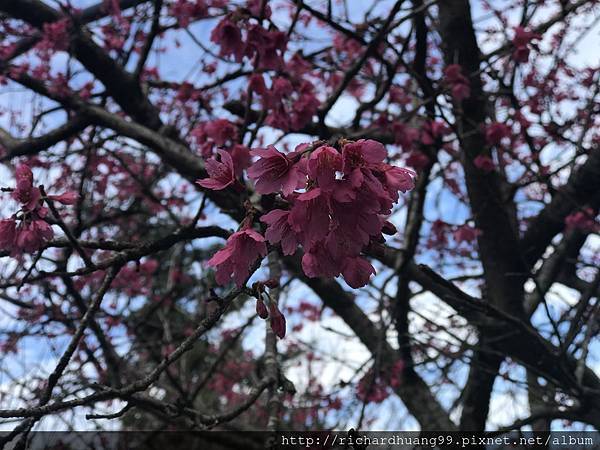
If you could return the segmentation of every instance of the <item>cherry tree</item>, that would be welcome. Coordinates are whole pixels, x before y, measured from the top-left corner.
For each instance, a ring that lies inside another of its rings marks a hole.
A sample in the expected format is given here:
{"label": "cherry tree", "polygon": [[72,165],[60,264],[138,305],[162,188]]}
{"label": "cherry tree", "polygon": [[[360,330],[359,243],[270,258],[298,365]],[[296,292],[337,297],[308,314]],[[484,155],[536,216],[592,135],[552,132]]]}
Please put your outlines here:
{"label": "cherry tree", "polygon": [[309,430],[358,428],[469,431],[600,426],[600,381],[598,372],[600,152],[598,29],[599,2],[592,0],[307,1],[303,0],[3,0],[0,4],[0,195],[0,278],[2,426],[12,431],[2,439],[24,445],[29,430],[54,428]]}

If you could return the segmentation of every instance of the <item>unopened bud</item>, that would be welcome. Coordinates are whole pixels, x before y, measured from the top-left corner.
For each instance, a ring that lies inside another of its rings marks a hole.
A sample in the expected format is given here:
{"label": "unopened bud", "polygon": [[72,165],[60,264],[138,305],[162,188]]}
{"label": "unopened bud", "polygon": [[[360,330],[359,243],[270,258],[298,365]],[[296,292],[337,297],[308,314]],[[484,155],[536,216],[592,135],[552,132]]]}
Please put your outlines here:
{"label": "unopened bud", "polygon": [[268,317],[268,312],[266,307],[262,299],[258,298],[256,302],[256,312],[258,316],[262,319],[267,319]]}
{"label": "unopened bud", "polygon": [[388,235],[393,235],[397,233],[397,229],[394,224],[386,220],[383,224],[382,229],[382,233]]}
{"label": "unopened bud", "polygon": [[277,336],[281,339],[283,339],[286,333],[286,322],[285,318],[273,301],[270,305],[270,321],[271,327],[276,336]]}

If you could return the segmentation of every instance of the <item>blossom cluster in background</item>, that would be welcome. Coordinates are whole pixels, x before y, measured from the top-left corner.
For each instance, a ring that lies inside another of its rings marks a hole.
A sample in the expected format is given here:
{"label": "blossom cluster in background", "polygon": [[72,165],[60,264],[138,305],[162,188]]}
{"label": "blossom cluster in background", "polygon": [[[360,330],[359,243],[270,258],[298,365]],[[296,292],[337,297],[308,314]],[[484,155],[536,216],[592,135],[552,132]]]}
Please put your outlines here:
{"label": "blossom cluster in background", "polygon": [[[20,165],[15,169],[16,186],[12,192],[12,196],[20,205],[20,211],[8,219],[0,219],[0,250],[9,251],[14,257],[22,252],[32,253],[41,249],[45,243],[53,238],[54,234],[51,226],[47,221],[48,209],[43,205],[42,196],[39,188],[35,187],[33,183],[33,173],[27,165]],[[49,199],[66,205],[73,204],[77,198],[76,194],[69,192],[61,195],[49,195]]]}

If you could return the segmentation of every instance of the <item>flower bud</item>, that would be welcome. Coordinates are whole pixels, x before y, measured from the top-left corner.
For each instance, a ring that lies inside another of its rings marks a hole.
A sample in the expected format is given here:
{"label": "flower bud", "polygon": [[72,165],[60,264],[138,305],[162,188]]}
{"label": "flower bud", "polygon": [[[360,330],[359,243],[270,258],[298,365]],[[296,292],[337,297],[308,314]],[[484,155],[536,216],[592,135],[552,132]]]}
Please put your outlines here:
{"label": "flower bud", "polygon": [[273,331],[280,339],[284,338],[286,331],[286,322],[285,318],[277,307],[276,303],[270,302],[270,321],[271,327]]}
{"label": "flower bud", "polygon": [[261,298],[258,298],[256,302],[256,312],[258,316],[262,319],[267,319],[269,314],[265,305]]}
{"label": "flower bud", "polygon": [[386,220],[383,224],[382,229],[382,233],[388,235],[393,235],[397,233],[397,229],[394,224]]}

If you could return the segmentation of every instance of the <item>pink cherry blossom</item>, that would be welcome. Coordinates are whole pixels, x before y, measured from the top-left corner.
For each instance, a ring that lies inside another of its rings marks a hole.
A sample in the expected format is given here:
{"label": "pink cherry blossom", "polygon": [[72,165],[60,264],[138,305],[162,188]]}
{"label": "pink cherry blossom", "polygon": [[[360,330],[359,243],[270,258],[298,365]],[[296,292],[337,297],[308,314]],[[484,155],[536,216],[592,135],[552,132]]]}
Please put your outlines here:
{"label": "pink cherry blossom", "polygon": [[243,145],[239,144],[235,144],[232,148],[230,152],[233,161],[236,177],[240,177],[244,171],[251,165],[251,157],[249,148]]}
{"label": "pink cherry blossom", "polygon": [[497,122],[494,122],[486,126],[485,130],[485,134],[486,142],[491,145],[496,145],[500,143],[504,138],[509,138],[511,135],[511,130],[509,126],[505,124]]}
{"label": "pink cherry blossom", "polygon": [[231,235],[228,239],[224,248],[218,251],[207,263],[209,267],[216,267],[216,281],[221,285],[226,285],[232,278],[238,287],[242,287],[250,274],[250,270],[253,265],[260,257],[264,257],[267,253],[267,249],[264,237],[257,232],[249,228],[246,228]]}
{"label": "pink cherry blossom", "polygon": [[342,269],[342,273],[347,284],[353,288],[358,288],[367,285],[371,274],[375,274],[375,270],[371,264],[364,258],[358,257],[346,258]]}
{"label": "pink cherry blossom", "polygon": [[[286,155],[273,147],[253,150],[251,154],[260,158],[248,170],[249,177],[255,181],[255,189],[260,194],[280,193],[290,205],[290,210],[274,209],[261,216],[260,221],[266,224],[265,237],[258,240],[264,245],[265,238],[273,245],[280,245],[284,255],[293,255],[301,246],[304,252],[302,267],[308,277],[335,277],[342,275],[349,285],[355,287],[366,285],[375,269],[361,256],[370,243],[382,242],[384,234],[394,233],[395,229],[387,225],[385,218],[391,211],[393,204],[398,201],[399,192],[406,192],[414,187],[415,171],[384,163],[387,153],[383,145],[373,139],[344,143],[340,151],[332,146],[322,145],[314,149],[308,144],[299,144],[294,152]],[[217,283],[226,283],[233,273],[238,283],[247,272],[242,271],[241,267],[249,267],[251,258],[243,251],[235,251],[235,246],[229,242],[211,261],[211,265],[217,265]],[[222,155],[222,161],[218,167],[219,171],[211,173],[211,166],[218,162],[209,160],[206,165],[212,178],[199,182],[205,186],[225,186],[234,181],[232,164]],[[277,89],[286,90],[287,83],[280,83]],[[305,187],[306,192],[294,192]]]}
{"label": "pink cherry blossom", "polygon": [[295,200],[288,220],[293,230],[301,237],[304,248],[310,248],[326,236],[329,230],[330,220],[327,194],[319,188],[315,188],[298,196]]}
{"label": "pink cherry blossom", "polygon": [[527,30],[520,26],[514,27],[514,35],[512,43],[516,46],[520,46],[529,44],[532,40],[541,38],[537,33]]}
{"label": "pink cherry blossom", "polygon": [[17,233],[14,244],[14,248],[29,253],[39,250],[45,243],[53,238],[54,233],[50,225],[42,219],[38,219],[27,222],[23,222],[17,227],[16,231]]}
{"label": "pink cherry blossom", "polygon": [[247,0],[247,6],[248,10],[256,17],[260,17],[261,13],[263,14],[263,18],[267,19],[271,17],[271,12],[272,14],[271,8],[266,1],[260,0]]}
{"label": "pink cherry blossom", "polygon": [[205,17],[208,11],[208,7],[203,0],[176,0],[169,8],[170,14],[178,20],[178,24],[182,27],[188,27],[192,20],[203,17]]}
{"label": "pink cherry blossom", "polygon": [[513,58],[516,62],[523,63],[527,62],[529,58],[530,50],[527,46],[523,45],[519,46],[517,46],[513,52]]}
{"label": "pink cherry blossom", "polygon": [[288,78],[281,77],[277,77],[273,79],[271,90],[272,97],[279,99],[290,95],[294,92],[294,88],[291,82]]}
{"label": "pink cherry blossom", "polygon": [[395,143],[401,146],[403,150],[408,151],[413,149],[415,143],[419,138],[419,130],[412,127],[407,126],[404,124],[399,122],[395,122],[391,125]]}
{"label": "pink cherry blossom", "polygon": [[260,220],[269,225],[265,233],[265,238],[272,244],[276,244],[281,243],[282,250],[284,255],[291,255],[295,253],[299,244],[296,233],[294,231],[289,221],[290,212],[287,211],[276,209],[262,216]]}
{"label": "pink cherry blossom", "polygon": [[233,22],[229,16],[225,16],[213,30],[211,34],[211,41],[220,46],[220,50],[219,54],[222,56],[233,56],[237,62],[241,62],[243,57],[245,47],[242,41],[242,36],[241,31],[237,24]]}
{"label": "pink cherry blossom", "polygon": [[411,104],[412,101],[410,96],[405,89],[399,86],[391,85],[389,92],[390,102],[405,106]]}
{"label": "pink cherry blossom", "polygon": [[516,26],[514,30],[514,36],[512,42],[515,48],[513,52],[513,58],[516,62],[523,63],[527,62],[529,57],[530,51],[529,47],[532,40],[541,38],[538,34],[528,30],[520,26]]}
{"label": "pink cherry blossom", "polygon": [[302,80],[297,87],[297,97],[291,106],[290,117],[290,125],[292,130],[299,130],[307,123],[311,121],[313,117],[317,112],[320,103],[316,96],[315,89],[312,83],[307,80]]}
{"label": "pink cherry blossom", "polygon": [[41,197],[39,189],[33,186],[33,174],[30,168],[25,165],[20,165],[15,169],[16,187],[13,193],[13,198],[22,204],[23,210],[30,211],[35,209],[38,204]]}
{"label": "pink cherry blossom", "polygon": [[326,190],[330,190],[335,186],[336,172],[342,171],[342,156],[335,148],[328,146],[321,146],[314,151],[311,155],[308,162],[308,173],[311,179],[315,180],[320,188]]}
{"label": "pink cherry blossom", "polygon": [[258,54],[258,64],[257,68],[264,69],[271,69],[275,70],[280,69],[283,65],[282,53],[285,51],[287,44],[286,34],[280,31],[269,31],[257,24],[253,24],[248,29],[247,54],[250,50]]}
{"label": "pink cherry blossom", "polygon": [[461,101],[470,96],[470,83],[467,77],[463,74],[461,66],[457,64],[452,64],[447,66],[444,71],[445,81],[451,88],[452,95],[456,101]]}
{"label": "pink cherry blossom", "polygon": [[317,245],[312,248],[303,255],[302,262],[302,267],[305,274],[310,278],[321,277],[332,278],[337,277],[340,273],[339,265],[333,258],[329,252],[322,246]]}
{"label": "pink cherry blossom", "polygon": [[12,252],[15,243],[16,233],[16,219],[2,219],[0,222],[0,250]]}
{"label": "pink cherry blossom", "polygon": [[[378,212],[382,214],[389,214],[393,204],[398,199],[398,192],[393,185],[388,186],[388,178],[385,173],[390,170],[394,166],[382,165],[380,170],[364,170],[361,172],[362,178],[361,188],[356,191],[358,202],[365,212],[367,211]],[[397,180],[392,173],[389,178],[391,180]],[[406,174],[404,172],[400,176],[403,180]],[[401,181],[393,181],[401,183]]]}
{"label": "pink cherry blossom", "polygon": [[234,124],[225,119],[220,119],[208,122],[204,125],[204,129],[206,136],[213,140],[217,146],[223,146],[229,141],[235,141],[237,138],[237,129]]}
{"label": "pink cherry blossom", "polygon": [[422,129],[421,140],[423,144],[428,145],[432,145],[438,140],[442,138],[451,132],[445,123],[440,121],[429,121],[424,124]]}
{"label": "pink cherry blossom", "polygon": [[248,82],[250,89],[258,94],[263,96],[267,94],[267,88],[264,79],[263,75],[259,73],[253,73],[250,77]]}
{"label": "pink cherry blossom", "polygon": [[190,134],[199,147],[203,156],[207,157],[211,156],[215,147],[223,147],[227,145],[235,145],[238,138],[238,131],[236,125],[225,119],[218,119],[198,124],[193,128]]}
{"label": "pink cherry blossom", "polygon": [[260,95],[263,104],[263,108],[269,112],[267,116],[266,123],[272,126],[286,131],[291,129],[298,130],[311,120],[317,112],[320,103],[316,96],[314,85],[310,81],[303,79],[280,77],[274,77],[270,89],[267,89],[262,75],[254,75],[250,81],[250,86],[253,91]]}
{"label": "pink cherry blossom", "polygon": [[70,19],[67,18],[54,22],[43,24],[43,38],[38,45],[41,50],[46,51],[52,50],[57,51],[67,50],[69,43],[69,32],[71,24]]}
{"label": "pink cherry blossom", "polygon": [[221,157],[221,161],[219,161],[215,158],[211,158],[206,161],[206,170],[210,178],[206,178],[196,182],[203,187],[214,190],[222,190],[233,184],[237,181],[236,178],[233,160],[230,154],[224,150],[219,150],[218,153]]}
{"label": "pink cherry blossom", "polygon": [[406,160],[406,164],[416,169],[417,170],[421,170],[425,168],[430,162],[430,158],[421,151],[412,151]]}
{"label": "pink cherry blossom", "polygon": [[361,140],[344,145],[342,150],[343,162],[343,172],[348,173],[352,170],[358,168],[366,168],[381,163],[387,155],[387,152],[384,146],[379,142],[372,140]]}
{"label": "pink cherry blossom", "polygon": [[469,97],[470,97],[470,89],[469,85],[465,84],[456,84],[452,86],[452,95],[457,101],[461,101]]}
{"label": "pink cherry blossom", "polygon": [[385,177],[385,185],[390,193],[395,193],[397,198],[397,190],[405,193],[413,189],[415,185],[414,178],[416,177],[416,173],[409,169],[395,166],[387,166],[383,168],[383,173]]}
{"label": "pink cherry blossom", "polygon": [[[16,186],[12,193],[12,197],[21,204],[21,214],[1,221],[0,238],[0,246],[14,254],[21,252],[31,253],[40,250],[46,242],[53,238],[54,234],[51,226],[45,220],[48,210],[43,204],[40,189],[34,186],[33,173],[27,165],[21,164],[15,170]],[[49,199],[68,205],[73,204],[79,196],[72,191],[57,195],[48,195]]]}
{"label": "pink cherry blossom", "polygon": [[[375,206],[368,200],[368,197],[358,196],[358,201],[348,204],[340,203],[333,201],[331,211],[332,220],[331,226],[331,230],[327,236],[325,243],[326,247],[336,260],[340,262],[347,256],[357,256],[365,246],[369,243],[372,238],[376,238],[381,233],[382,225],[381,221],[374,210]],[[370,206],[363,210],[361,206]],[[368,204],[360,202],[368,202]]]}
{"label": "pink cherry blossom", "polygon": [[306,175],[297,160],[297,156],[294,152],[288,156],[280,152],[274,146],[270,146],[264,149],[257,149],[250,152],[254,156],[258,156],[261,158],[251,166],[248,171],[249,177],[255,181],[256,191],[261,194],[267,194],[274,193],[280,190],[287,196],[295,190],[306,186]]}
{"label": "pink cherry blossom", "polygon": [[175,97],[177,100],[184,103],[188,101],[199,101],[201,98],[201,94],[192,83],[188,82],[184,82],[180,84]]}

